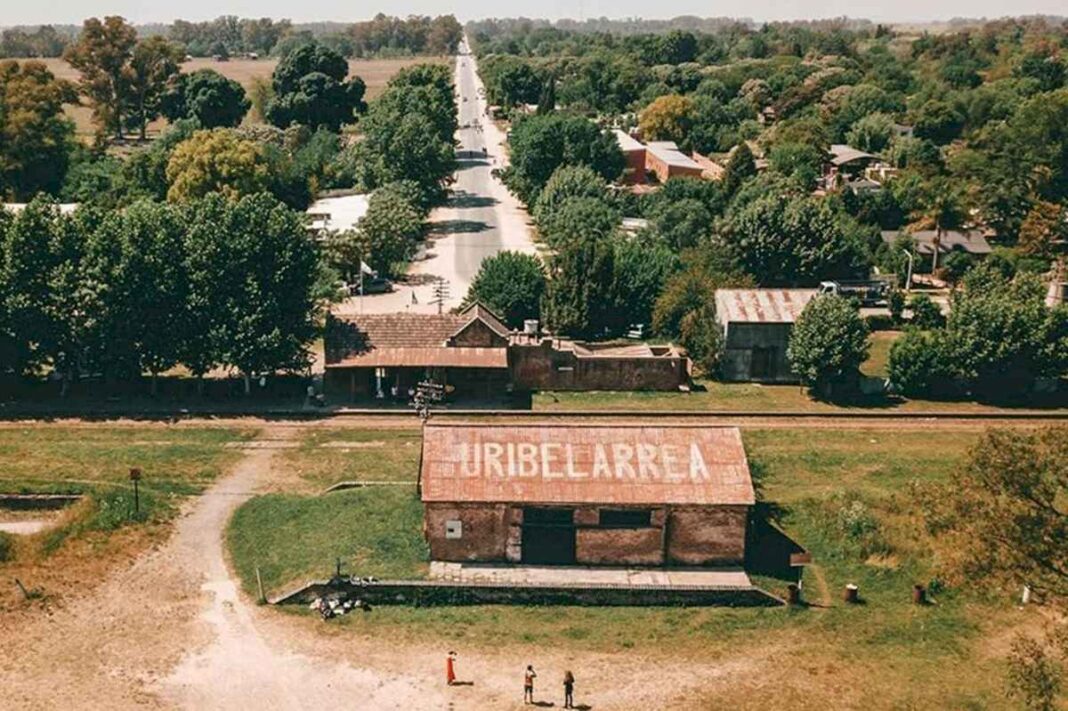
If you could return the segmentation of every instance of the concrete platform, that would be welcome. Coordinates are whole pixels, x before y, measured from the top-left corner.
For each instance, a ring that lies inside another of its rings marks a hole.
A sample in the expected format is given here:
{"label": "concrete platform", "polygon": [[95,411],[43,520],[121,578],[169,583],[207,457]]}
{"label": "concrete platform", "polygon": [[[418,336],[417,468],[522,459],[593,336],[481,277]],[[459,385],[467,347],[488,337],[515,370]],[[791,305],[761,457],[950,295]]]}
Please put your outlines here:
{"label": "concrete platform", "polygon": [[430,579],[462,583],[486,583],[506,585],[571,586],[595,585],[634,586],[728,588],[748,588],[753,585],[743,568],[718,568],[714,569],[565,566],[545,566],[431,561],[429,575]]}

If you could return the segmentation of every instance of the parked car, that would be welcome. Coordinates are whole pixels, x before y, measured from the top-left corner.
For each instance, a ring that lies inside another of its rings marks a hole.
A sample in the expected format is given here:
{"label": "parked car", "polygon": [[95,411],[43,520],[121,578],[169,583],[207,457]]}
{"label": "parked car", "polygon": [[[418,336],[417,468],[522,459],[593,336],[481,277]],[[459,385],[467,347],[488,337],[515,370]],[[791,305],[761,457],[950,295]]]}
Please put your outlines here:
{"label": "parked car", "polygon": [[[388,293],[393,292],[393,285],[391,281],[383,277],[371,276],[365,276],[362,282],[363,295],[373,294]],[[342,283],[342,289],[350,296],[359,296],[361,288],[360,282],[353,283]]]}
{"label": "parked car", "polygon": [[820,283],[819,293],[828,294],[857,299],[864,306],[873,306],[885,303],[890,292],[892,284],[889,280],[881,279],[873,280],[849,281],[824,281]]}

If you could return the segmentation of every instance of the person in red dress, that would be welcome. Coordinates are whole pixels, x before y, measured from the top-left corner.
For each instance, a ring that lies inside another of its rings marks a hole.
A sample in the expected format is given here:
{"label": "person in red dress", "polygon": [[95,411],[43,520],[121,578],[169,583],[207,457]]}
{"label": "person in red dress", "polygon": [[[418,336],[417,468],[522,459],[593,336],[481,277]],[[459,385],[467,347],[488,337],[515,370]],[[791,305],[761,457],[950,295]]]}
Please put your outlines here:
{"label": "person in red dress", "polygon": [[455,651],[449,651],[446,662],[446,670],[447,684],[452,686],[456,682],[456,678],[454,666],[455,665],[456,653]]}

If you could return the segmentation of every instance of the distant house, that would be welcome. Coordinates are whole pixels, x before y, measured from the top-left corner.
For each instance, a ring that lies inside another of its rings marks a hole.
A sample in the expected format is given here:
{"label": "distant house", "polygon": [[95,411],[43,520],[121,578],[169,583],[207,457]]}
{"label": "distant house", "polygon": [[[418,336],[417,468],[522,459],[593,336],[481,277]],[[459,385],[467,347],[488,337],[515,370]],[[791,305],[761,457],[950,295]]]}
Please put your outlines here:
{"label": "distant house", "polygon": [[646,147],[640,142],[625,132],[616,128],[613,132],[619,147],[625,158],[625,165],[623,182],[627,184],[645,183],[646,161]]}
{"label": "distant house", "polygon": [[841,172],[855,174],[862,173],[867,166],[878,159],[878,157],[845,144],[832,144],[828,153],[830,164]]}
{"label": "distant house", "polygon": [[691,158],[680,151],[675,143],[670,141],[655,141],[646,144],[646,171],[655,174],[662,184],[673,177],[682,177],[686,176],[700,178],[704,169]]}
{"label": "distant house", "polygon": [[310,219],[308,229],[320,237],[328,232],[342,232],[355,228],[368,210],[370,195],[366,194],[353,194],[347,195],[319,198],[305,211]]}
{"label": "distant house", "polygon": [[901,124],[896,122],[890,125],[894,136],[898,138],[912,138],[914,135],[914,127],[909,125]]}
{"label": "distant house", "polygon": [[[3,209],[16,215],[22,212],[27,207],[28,203],[3,203],[2,206]],[[61,214],[66,215],[73,214],[78,207],[80,203],[62,203],[57,205]]]}
{"label": "distant house", "polygon": [[[963,252],[980,257],[986,256],[992,252],[992,248],[984,234],[978,230],[950,231],[942,232],[939,242],[938,249],[940,256],[956,251]],[[882,240],[889,245],[894,246],[902,235],[909,237],[915,243],[915,253],[927,256],[934,254],[937,233],[934,229],[914,232],[886,231],[881,232]]]}
{"label": "distant house", "polygon": [[716,315],[724,335],[724,350],[720,365],[721,375],[725,380],[779,383],[797,382],[798,378],[791,370],[786,354],[793,325],[805,307],[817,292],[813,289],[718,289],[715,294]]}

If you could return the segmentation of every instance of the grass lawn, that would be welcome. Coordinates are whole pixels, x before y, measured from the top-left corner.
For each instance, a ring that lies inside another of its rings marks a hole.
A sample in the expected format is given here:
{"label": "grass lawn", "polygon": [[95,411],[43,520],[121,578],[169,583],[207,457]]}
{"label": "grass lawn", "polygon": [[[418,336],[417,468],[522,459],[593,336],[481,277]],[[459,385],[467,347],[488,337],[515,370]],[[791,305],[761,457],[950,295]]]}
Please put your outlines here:
{"label": "grass lawn", "polygon": [[[201,491],[240,456],[239,451],[227,448],[225,444],[251,438],[255,433],[252,429],[190,428],[151,424],[111,425],[74,425],[33,423],[0,426],[0,493],[83,493],[86,498],[58,515],[54,527],[31,537],[14,537],[14,555],[0,565],[4,577],[19,577],[32,586],[39,586],[49,595],[58,595],[88,580],[100,580],[114,562],[132,556],[165,536],[182,500]],[[141,468],[140,513],[135,515],[129,471],[132,466]],[[0,610],[14,602],[13,586],[0,587]]]}
{"label": "grass lawn", "polygon": [[379,430],[317,429],[306,433],[299,448],[286,450],[282,457],[283,465],[297,476],[307,491],[318,492],[340,481],[417,481],[421,436],[418,429]]}
{"label": "grass lawn", "polygon": [[[579,410],[666,410],[696,412],[739,411],[785,411],[810,413],[891,411],[908,413],[965,412],[998,412],[1005,408],[969,401],[940,401],[877,397],[854,404],[835,404],[813,400],[800,385],[768,385],[752,383],[728,383],[698,379],[699,389],[689,393],[669,392],[540,392],[533,396],[533,410],[547,412],[563,412]],[[1052,404],[1032,398],[1019,406],[1025,409],[1038,408],[1064,411],[1068,404],[1062,392],[1060,401]]]}
{"label": "grass lawn", "polygon": [[[688,659],[729,663],[789,648],[797,661],[781,670],[774,683],[808,708],[831,708],[843,702],[842,689],[848,689],[850,703],[873,708],[1004,708],[1001,658],[986,652],[991,637],[1018,623],[1020,614],[1007,601],[976,598],[970,591],[940,590],[921,547],[917,547],[906,484],[914,479],[941,480],[953,469],[979,434],[973,431],[906,431],[875,427],[862,430],[745,428],[742,436],[765,499],[783,506],[782,527],[813,552],[816,565],[805,574],[805,597],[817,606],[801,609],[512,607],[506,606],[413,608],[381,605],[372,614],[348,616],[336,621],[337,633],[417,643],[447,638],[449,646],[486,649],[492,647],[552,648],[568,654],[624,651],[672,664]],[[384,577],[422,576],[428,555],[421,534],[421,506],[409,487],[375,486],[317,497],[275,493],[252,500],[239,509],[228,532],[229,549],[246,591],[254,594],[257,564],[270,593],[302,579],[329,577],[339,556],[346,572]],[[309,457],[317,461],[301,464],[302,477],[320,484],[346,466],[345,458],[360,459],[342,478],[374,472],[391,477],[414,474],[417,458],[392,456],[392,446],[375,456],[362,447],[348,451],[321,445],[332,442],[417,441],[417,431],[393,430],[362,432],[311,431],[300,449],[285,453],[294,463]],[[755,707],[744,685],[716,698],[716,704]],[[910,603],[911,586],[918,582],[930,585],[935,604],[921,608]],[[846,583],[859,584],[865,605],[852,607],[839,602]],[[787,581],[761,577],[760,583],[781,593]]]}
{"label": "grass lawn", "polygon": [[869,355],[867,360],[861,367],[861,371],[866,375],[874,377],[887,377],[887,365],[890,349],[893,343],[902,335],[902,331],[876,331],[871,334]]}

